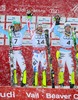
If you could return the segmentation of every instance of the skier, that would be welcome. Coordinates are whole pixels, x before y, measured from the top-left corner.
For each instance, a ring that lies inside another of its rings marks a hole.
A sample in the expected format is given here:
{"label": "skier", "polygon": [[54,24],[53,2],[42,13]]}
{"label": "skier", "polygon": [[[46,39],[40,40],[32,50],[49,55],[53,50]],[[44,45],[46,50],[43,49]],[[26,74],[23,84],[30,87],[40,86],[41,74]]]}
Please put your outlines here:
{"label": "skier", "polygon": [[46,45],[45,32],[44,34],[42,24],[37,24],[36,29],[32,37],[32,44],[33,50],[32,63],[34,73],[34,77],[33,84],[34,86],[38,86],[38,71],[39,61],[40,63],[41,61],[40,66],[42,70],[42,86],[45,87],[46,87],[46,69],[47,65],[46,54]]}
{"label": "skier", "polygon": [[72,49],[71,51],[73,44],[72,33],[71,28],[71,24],[68,22],[67,21],[64,25],[64,29],[65,29],[64,33],[61,33],[57,30],[59,29],[60,19],[59,15],[55,16],[55,21],[52,27],[53,28],[54,26],[54,32],[60,39],[60,46],[61,46],[59,50],[58,52],[57,50],[57,57],[59,68],[58,79],[58,83],[60,86],[64,86],[64,76],[65,64],[65,62],[68,68],[69,74],[69,80],[70,88],[73,88],[75,84],[75,76],[74,69],[74,65],[72,57],[72,51],[71,53]]}
{"label": "skier", "polygon": [[[18,85],[17,76],[16,67],[17,69],[16,63],[17,61],[19,65],[21,70],[21,84],[22,88],[24,86],[26,86],[27,82],[26,67],[23,55],[22,54],[22,50],[21,52],[22,48],[22,40],[25,32],[28,28],[26,24],[21,30],[21,26],[20,22],[16,21],[13,21],[12,26],[9,28],[13,28],[12,31],[12,37],[11,35],[12,39],[12,43],[13,57],[13,86],[14,86]],[[2,29],[0,25],[0,33],[4,34],[5,35],[9,38],[9,32],[5,30]]]}
{"label": "skier", "polygon": [[28,10],[27,13],[28,24],[27,22],[28,26],[29,31],[28,29],[28,31],[31,36],[32,48],[33,48],[32,57],[32,64],[34,75],[33,80],[33,84],[34,86],[38,86],[38,70],[39,64],[42,70],[42,86],[45,87],[46,87],[46,69],[47,65],[46,54],[46,45],[45,32],[44,34],[42,24],[37,24],[36,27],[35,31],[32,31],[31,28],[32,18],[33,14],[32,10]]}

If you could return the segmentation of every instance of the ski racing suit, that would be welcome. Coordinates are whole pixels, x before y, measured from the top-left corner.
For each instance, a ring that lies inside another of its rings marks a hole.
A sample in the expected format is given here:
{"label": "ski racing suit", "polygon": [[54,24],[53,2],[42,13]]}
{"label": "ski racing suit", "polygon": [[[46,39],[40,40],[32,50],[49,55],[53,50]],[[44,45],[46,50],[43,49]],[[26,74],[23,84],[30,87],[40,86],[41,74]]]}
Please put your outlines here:
{"label": "ski racing suit", "polygon": [[[14,68],[13,73],[13,80],[14,84],[13,82],[14,85],[18,83],[17,80],[16,70],[17,66],[16,67],[16,63],[17,61],[19,65],[21,70],[21,80],[22,84],[26,84],[26,80],[27,82],[26,77],[26,67],[23,55],[22,54],[22,50],[21,52],[22,46],[22,42],[24,34],[27,29],[27,25],[25,25],[21,30],[16,32],[12,33],[12,42],[13,56],[13,68],[14,66],[13,70]],[[9,31],[8,33],[5,29],[4,31],[0,26],[0,32],[5,35],[9,38]]]}
{"label": "ski racing suit", "polygon": [[32,61],[32,65],[34,73],[34,79],[33,84],[34,86],[38,86],[38,67],[40,64],[40,66],[42,70],[42,86],[46,86],[46,69],[47,65],[46,54],[46,46],[45,33],[39,34],[38,35],[35,31],[32,37],[32,42],[33,52]]}
{"label": "ski racing suit", "polygon": [[55,25],[54,28],[54,32],[60,39],[60,46],[61,46],[59,50],[60,54],[59,58],[58,59],[59,70],[58,77],[58,84],[61,84],[59,85],[64,84],[64,75],[65,65],[66,63],[69,73],[69,83],[71,84],[75,84],[75,80],[74,67],[74,63],[72,57],[72,56],[71,52],[72,54],[71,49],[73,45],[73,42],[72,35],[70,32],[70,36],[67,36],[63,33],[61,33],[58,31],[59,25]]}

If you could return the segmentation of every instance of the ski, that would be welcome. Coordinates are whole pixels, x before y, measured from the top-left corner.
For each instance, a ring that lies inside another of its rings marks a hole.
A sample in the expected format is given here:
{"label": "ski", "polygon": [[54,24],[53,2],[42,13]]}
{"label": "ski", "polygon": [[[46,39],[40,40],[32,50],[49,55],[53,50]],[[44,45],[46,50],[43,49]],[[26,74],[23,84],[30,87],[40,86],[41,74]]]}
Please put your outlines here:
{"label": "ski", "polygon": [[78,79],[78,51],[76,45],[77,47],[76,39],[77,41],[76,34],[76,28],[74,27],[73,29],[72,36],[74,44],[74,48],[76,55],[75,60],[76,58],[76,79]]}
{"label": "ski", "polygon": [[55,15],[53,21],[54,19],[54,22],[50,30],[45,30],[45,35],[47,47],[48,53],[48,60],[50,69],[50,73],[51,77],[52,88],[55,88],[55,84],[54,80],[55,76],[54,78],[55,74],[55,73],[52,66],[52,58],[51,54],[50,50],[51,52],[50,47],[50,33],[52,32],[55,25],[55,24],[58,25],[60,24],[60,15],[56,14],[58,15]]}
{"label": "ski", "polygon": [[8,36],[9,40],[9,46],[10,48],[9,53],[9,57],[10,69],[10,73],[11,79],[10,77],[11,82],[11,86],[13,86],[13,73],[14,67],[13,60],[13,56],[12,43],[12,38],[13,26],[9,26],[9,32],[8,30],[9,34],[9,38]]}
{"label": "ski", "polygon": [[54,75],[54,71],[52,65],[52,58],[50,50],[50,46],[49,35],[49,31],[47,30],[44,31],[45,34],[46,42],[48,55],[48,61],[50,69],[51,82],[52,88],[55,88]]}

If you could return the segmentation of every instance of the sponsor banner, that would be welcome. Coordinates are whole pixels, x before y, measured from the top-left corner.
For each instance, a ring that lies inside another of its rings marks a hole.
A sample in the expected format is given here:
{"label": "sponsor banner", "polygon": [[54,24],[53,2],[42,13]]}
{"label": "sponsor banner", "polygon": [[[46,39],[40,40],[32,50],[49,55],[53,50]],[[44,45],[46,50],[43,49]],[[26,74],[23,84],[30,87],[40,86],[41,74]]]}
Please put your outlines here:
{"label": "sponsor banner", "polygon": [[42,27],[43,25],[43,30],[50,29],[50,26],[52,25],[48,24],[43,24]]}
{"label": "sponsor banner", "polygon": [[38,18],[37,16],[37,23],[51,23],[51,17],[43,17],[39,16]]}
{"label": "sponsor banner", "polygon": [[[27,16],[22,16],[22,22],[27,22],[28,21]],[[36,23],[36,16],[32,16],[31,23]]]}
{"label": "sponsor banner", "polygon": [[58,89],[44,88],[25,88],[17,87],[19,88],[7,87],[0,87],[0,100],[78,100],[78,89]]}
{"label": "sponsor banner", "polygon": [[66,17],[61,17],[60,22],[61,23],[65,23],[66,21]]}
{"label": "sponsor banner", "polygon": [[60,41],[58,40],[51,40],[51,46],[60,46]]}
{"label": "sponsor banner", "polygon": [[67,22],[70,22],[72,24],[78,24],[78,18],[67,18]]}
{"label": "sponsor banner", "polygon": [[0,15],[0,22],[4,22],[5,20],[5,15]]}
{"label": "sponsor banner", "polygon": [[[30,24],[30,28],[31,30],[35,30],[35,24]],[[27,24],[22,24],[22,28],[23,27]]]}
{"label": "sponsor banner", "polygon": [[4,45],[4,39],[0,39],[0,45]]}
{"label": "sponsor banner", "polygon": [[6,38],[5,45],[9,45],[9,40],[7,39]]}
{"label": "sponsor banner", "polygon": [[0,23],[0,27],[4,29],[5,23]]}
{"label": "sponsor banner", "polygon": [[15,20],[16,21],[20,22],[20,16],[19,16],[10,15],[6,16],[6,22],[11,22]]}
{"label": "sponsor banner", "polygon": [[30,39],[23,39],[23,41],[22,45],[25,46],[31,46],[32,44]]}

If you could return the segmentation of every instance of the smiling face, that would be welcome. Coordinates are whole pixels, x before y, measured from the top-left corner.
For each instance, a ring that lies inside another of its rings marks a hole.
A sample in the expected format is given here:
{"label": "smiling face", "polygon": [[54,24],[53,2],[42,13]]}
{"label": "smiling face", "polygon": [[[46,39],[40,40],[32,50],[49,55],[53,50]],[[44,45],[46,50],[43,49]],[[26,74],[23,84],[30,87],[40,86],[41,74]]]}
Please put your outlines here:
{"label": "smiling face", "polygon": [[14,31],[19,31],[21,28],[20,24],[14,24]]}
{"label": "smiling face", "polygon": [[65,28],[65,32],[69,33],[71,30],[71,26],[66,26]]}
{"label": "smiling face", "polygon": [[65,33],[66,36],[70,36],[71,34],[71,24],[68,22],[67,21],[64,25]]}
{"label": "smiling face", "polygon": [[43,27],[40,25],[38,25],[36,29],[36,33],[38,34],[42,34],[43,30]]}

